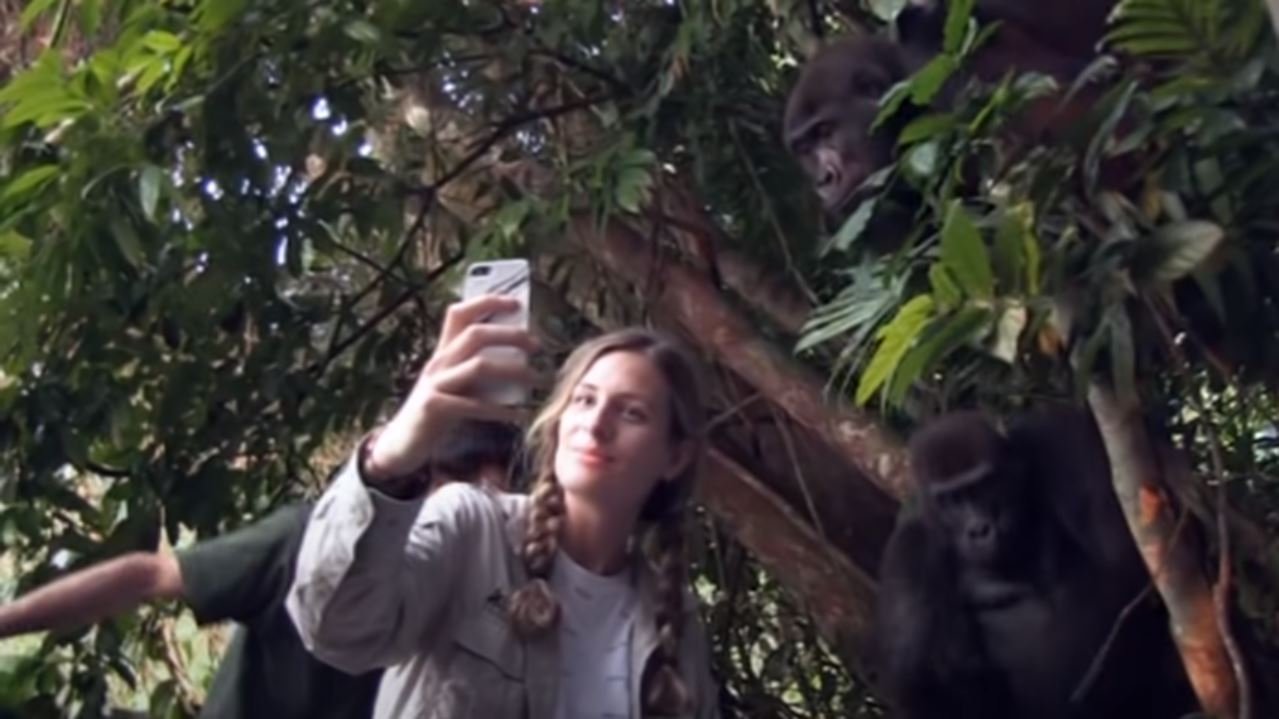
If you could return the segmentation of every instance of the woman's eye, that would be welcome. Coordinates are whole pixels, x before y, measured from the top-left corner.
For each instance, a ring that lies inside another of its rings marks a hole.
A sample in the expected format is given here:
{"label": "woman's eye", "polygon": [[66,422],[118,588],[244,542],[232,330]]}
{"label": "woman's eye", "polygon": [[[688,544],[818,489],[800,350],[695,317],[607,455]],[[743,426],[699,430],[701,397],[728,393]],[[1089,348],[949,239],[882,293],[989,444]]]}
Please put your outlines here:
{"label": "woman's eye", "polygon": [[623,412],[623,417],[631,421],[637,421],[641,422],[647,420],[647,415],[642,409],[634,407],[628,407]]}
{"label": "woman's eye", "polygon": [[593,402],[593,396],[586,394],[580,394],[572,397],[571,403],[576,406],[590,406]]}

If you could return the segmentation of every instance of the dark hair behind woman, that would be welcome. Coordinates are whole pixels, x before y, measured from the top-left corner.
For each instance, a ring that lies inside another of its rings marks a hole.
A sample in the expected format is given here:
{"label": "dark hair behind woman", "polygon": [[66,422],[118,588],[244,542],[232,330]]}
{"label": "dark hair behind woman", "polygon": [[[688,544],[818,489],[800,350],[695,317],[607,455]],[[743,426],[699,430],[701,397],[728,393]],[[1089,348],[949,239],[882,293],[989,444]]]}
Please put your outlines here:
{"label": "dark hair behind woman", "polygon": [[521,445],[521,433],[517,427],[507,424],[472,420],[463,422],[452,428],[440,442],[431,463],[436,472],[458,480],[471,481],[479,468],[489,465],[497,465],[509,470],[515,462]]}

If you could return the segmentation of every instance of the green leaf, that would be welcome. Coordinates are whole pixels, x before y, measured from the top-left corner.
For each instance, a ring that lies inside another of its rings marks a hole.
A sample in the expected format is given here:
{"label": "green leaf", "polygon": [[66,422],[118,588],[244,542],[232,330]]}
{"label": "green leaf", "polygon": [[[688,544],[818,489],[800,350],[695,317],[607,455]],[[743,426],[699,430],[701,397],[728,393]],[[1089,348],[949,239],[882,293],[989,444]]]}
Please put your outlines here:
{"label": "green leaf", "polygon": [[213,34],[238,18],[243,12],[247,5],[247,0],[202,0],[197,8],[196,15],[199,29],[204,33]]}
{"label": "green leaf", "polygon": [[619,176],[614,192],[615,201],[620,208],[629,213],[636,213],[647,200],[652,181],[651,175],[645,167],[637,166],[628,166],[623,168]]}
{"label": "green leaf", "polygon": [[874,213],[878,198],[872,198],[860,203],[854,213],[845,220],[836,234],[823,244],[819,252],[819,256],[825,256],[832,251],[845,252],[862,236]]}
{"label": "green leaf", "polygon": [[1004,212],[996,232],[992,258],[1001,293],[1009,294],[1021,292],[1027,263],[1026,253],[1027,239],[1033,242],[1032,228],[1033,210],[1030,203],[1023,202],[1009,208]]}
{"label": "green leaf", "polygon": [[1221,244],[1225,237],[1224,230],[1215,223],[1197,220],[1192,220],[1162,226],[1139,243],[1133,261],[1133,277],[1139,284],[1148,285],[1169,283],[1182,278],[1195,271]]}
{"label": "green leaf", "polygon": [[963,299],[962,291],[956,283],[948,269],[942,263],[934,263],[929,269],[929,277],[933,296],[939,307],[943,309],[957,308]]}
{"label": "green leaf", "polygon": [[164,54],[171,54],[179,50],[182,46],[182,42],[180,38],[172,33],[159,30],[152,30],[145,35],[142,40],[142,45],[156,52]]}
{"label": "green leaf", "polygon": [[33,23],[44,13],[53,6],[55,0],[31,0],[23,10],[19,18],[19,23],[20,29],[24,32],[28,31]]}
{"label": "green leaf", "polygon": [[931,103],[940,90],[958,68],[958,61],[953,55],[943,54],[935,57],[912,77],[909,82],[910,98],[913,103],[920,106],[926,106]]}
{"label": "green leaf", "polygon": [[1120,122],[1127,114],[1139,85],[1135,80],[1126,83],[1113,95],[1109,109],[1096,133],[1090,141],[1084,160],[1084,168],[1085,186],[1090,192],[1097,187],[1101,163],[1106,155],[1106,151]]}
{"label": "green leaf", "polygon": [[984,334],[992,316],[991,308],[978,306],[966,306],[951,316],[931,323],[927,329],[901,361],[892,377],[888,391],[889,402],[899,403],[911,385],[934,368],[954,351]]}
{"label": "green leaf", "polygon": [[10,229],[0,233],[0,259],[22,262],[29,257],[32,243],[31,239],[14,230]]}
{"label": "green leaf", "polygon": [[145,253],[140,240],[134,228],[125,220],[117,218],[110,222],[111,234],[121,254],[129,264],[136,268],[142,267],[145,261]]}
{"label": "green leaf", "polygon": [[953,0],[949,3],[944,32],[943,49],[949,53],[957,53],[962,47],[967,35],[975,0]]}
{"label": "green leaf", "polygon": [[954,115],[947,113],[932,113],[917,118],[908,124],[901,132],[898,137],[898,145],[905,145],[934,137],[955,127],[958,123]]}
{"label": "green leaf", "polygon": [[37,166],[26,171],[10,182],[6,184],[0,194],[0,202],[7,202],[14,199],[25,198],[33,194],[58,177],[61,172],[60,166],[56,164],[47,164]]}
{"label": "green leaf", "polygon": [[976,227],[959,201],[955,199],[948,208],[941,234],[941,261],[949,269],[968,297],[987,299],[993,295],[993,279],[988,252]]}
{"label": "green leaf", "polygon": [[860,379],[855,398],[857,404],[862,405],[893,375],[902,359],[930,320],[934,311],[934,302],[931,296],[921,294],[903,305],[891,322],[881,329],[878,335],[882,341]]}
{"label": "green leaf", "polygon": [[366,20],[361,18],[357,18],[348,22],[344,27],[344,31],[347,36],[360,43],[372,46],[379,44],[382,39],[382,34],[378,27]]}
{"label": "green leaf", "polygon": [[140,172],[138,181],[139,189],[139,200],[145,217],[154,223],[161,185],[164,180],[164,174],[162,169],[154,165],[147,165]]}
{"label": "green leaf", "polygon": [[936,140],[918,144],[909,150],[905,159],[905,170],[913,177],[922,180],[931,178],[936,174],[940,151]]}
{"label": "green leaf", "polygon": [[829,303],[816,309],[805,323],[795,350],[798,353],[839,336],[856,331],[849,343],[859,345],[874,326],[896,306],[905,283],[901,278],[885,286],[868,267],[863,266],[852,269],[852,281]]}

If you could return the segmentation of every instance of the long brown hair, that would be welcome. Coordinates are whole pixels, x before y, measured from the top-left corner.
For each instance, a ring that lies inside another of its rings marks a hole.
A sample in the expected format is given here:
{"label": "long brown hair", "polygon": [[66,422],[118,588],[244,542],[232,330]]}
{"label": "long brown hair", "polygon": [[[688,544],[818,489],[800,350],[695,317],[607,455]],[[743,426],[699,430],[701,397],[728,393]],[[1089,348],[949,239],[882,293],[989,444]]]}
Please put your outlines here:
{"label": "long brown hair", "polygon": [[[513,594],[508,609],[515,630],[528,639],[542,634],[559,625],[559,605],[548,582],[565,516],[564,494],[553,472],[559,421],[577,384],[599,357],[615,352],[633,352],[648,358],[664,377],[669,389],[672,442],[692,441],[701,444],[705,421],[700,379],[696,364],[687,351],[670,338],[648,329],[631,328],[605,334],[580,345],[563,365],[546,406],[534,420],[528,432],[528,445],[532,453],[534,478],[526,535],[520,553],[530,580]],[[643,705],[646,713],[677,714],[690,708],[691,696],[678,668],[687,563],[684,551],[685,509],[699,472],[700,462],[694,458],[676,478],[658,483],[641,508],[639,530],[657,575],[658,603],[656,618],[659,641],[657,664],[644,676]]]}

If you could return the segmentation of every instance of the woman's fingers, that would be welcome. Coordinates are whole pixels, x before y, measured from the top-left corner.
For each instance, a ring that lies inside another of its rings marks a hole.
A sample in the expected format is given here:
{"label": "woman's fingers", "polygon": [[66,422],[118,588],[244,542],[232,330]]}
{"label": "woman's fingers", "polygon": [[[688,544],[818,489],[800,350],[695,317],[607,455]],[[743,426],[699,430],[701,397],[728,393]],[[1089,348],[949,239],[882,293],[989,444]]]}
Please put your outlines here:
{"label": "woman's fingers", "polygon": [[489,324],[474,324],[465,328],[447,345],[441,345],[432,360],[433,365],[441,369],[462,364],[479,355],[481,350],[491,347],[512,347],[530,353],[537,349],[537,344],[532,334],[522,328]]}
{"label": "woman's fingers", "polygon": [[527,419],[528,410],[521,407],[503,405],[462,395],[440,394],[436,397],[437,407],[452,418],[520,424]]}
{"label": "woman's fingers", "polygon": [[433,386],[436,392],[446,395],[473,395],[476,388],[484,384],[505,383],[513,383],[526,387],[535,387],[543,383],[541,376],[522,359],[501,359],[479,355],[475,355],[458,365],[441,370],[435,375]]}
{"label": "woman's fingers", "polygon": [[488,317],[518,310],[520,306],[519,299],[500,295],[481,295],[473,298],[452,304],[447,309],[440,336],[438,346],[442,348],[447,347],[459,335],[470,326],[483,322]]}

